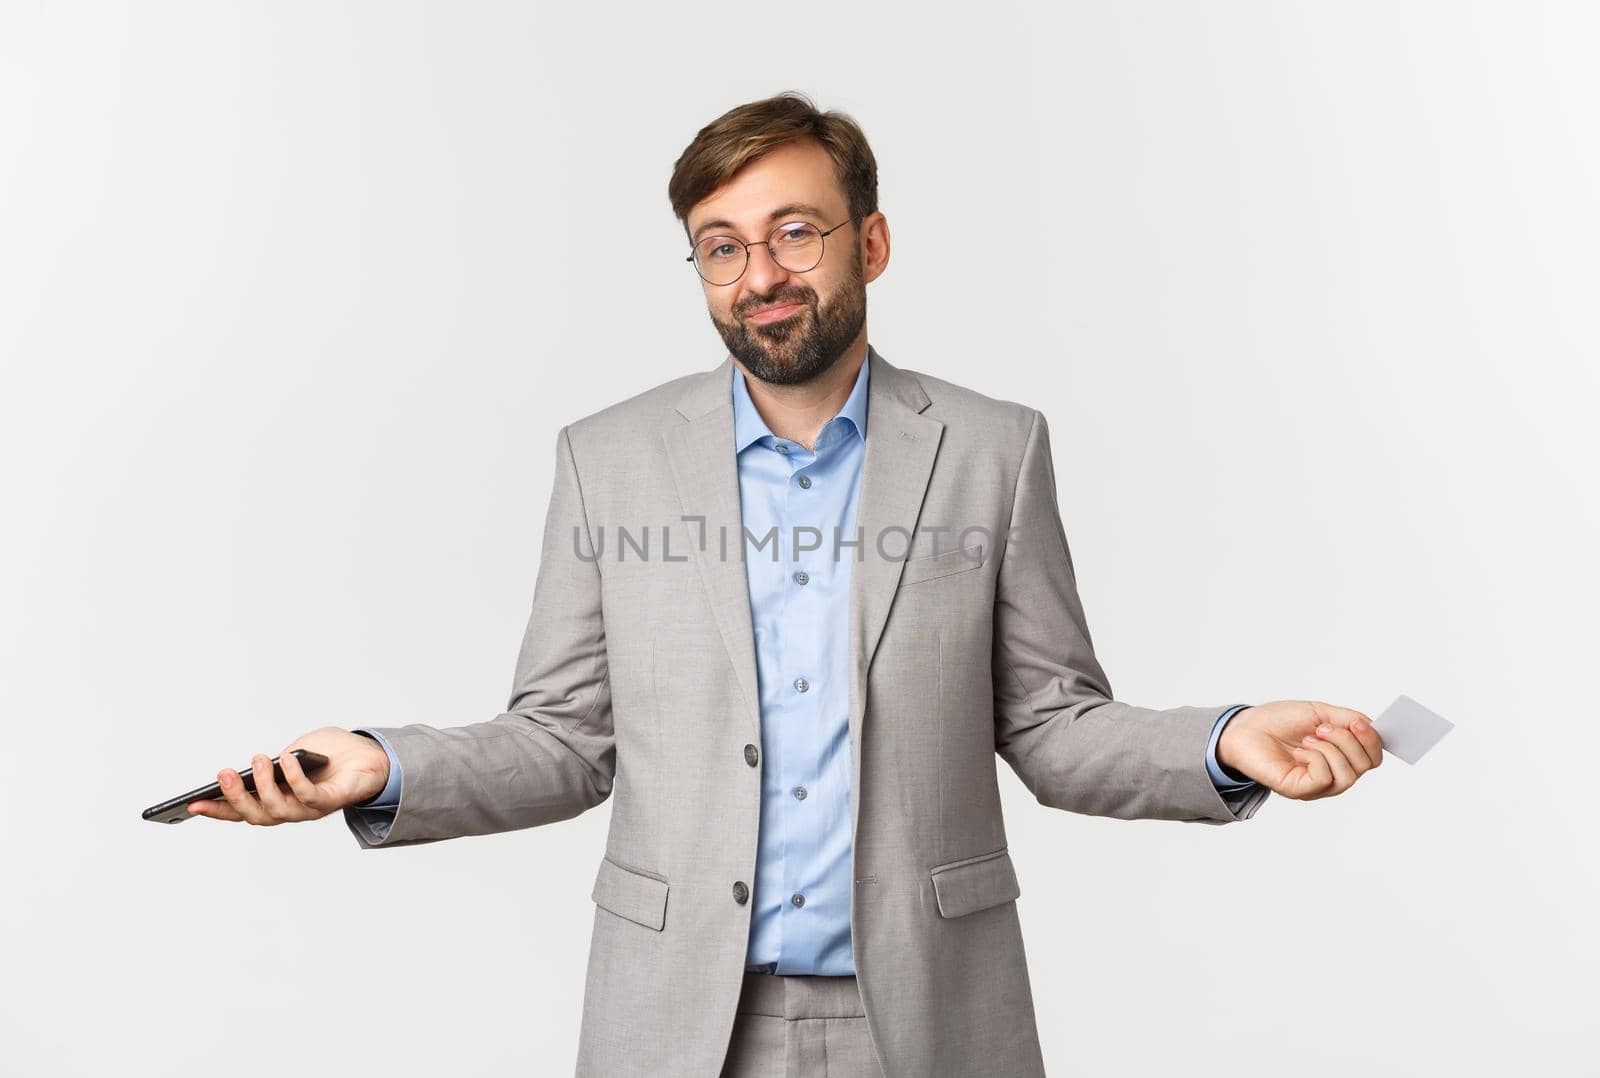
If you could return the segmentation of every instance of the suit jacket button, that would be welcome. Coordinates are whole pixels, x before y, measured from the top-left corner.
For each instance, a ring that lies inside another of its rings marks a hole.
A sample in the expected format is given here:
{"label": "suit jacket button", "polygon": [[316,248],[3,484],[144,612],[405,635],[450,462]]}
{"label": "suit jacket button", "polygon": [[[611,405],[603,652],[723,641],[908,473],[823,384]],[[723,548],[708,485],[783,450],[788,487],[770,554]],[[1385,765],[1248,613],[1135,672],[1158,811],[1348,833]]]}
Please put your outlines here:
{"label": "suit jacket button", "polygon": [[746,744],[743,749],[745,762],[752,767],[756,767],[759,760],[759,754],[755,745],[751,744]]}
{"label": "suit jacket button", "polygon": [[748,888],[743,881],[736,881],[733,885],[733,896],[737,904],[745,904],[748,898],[749,894]]}

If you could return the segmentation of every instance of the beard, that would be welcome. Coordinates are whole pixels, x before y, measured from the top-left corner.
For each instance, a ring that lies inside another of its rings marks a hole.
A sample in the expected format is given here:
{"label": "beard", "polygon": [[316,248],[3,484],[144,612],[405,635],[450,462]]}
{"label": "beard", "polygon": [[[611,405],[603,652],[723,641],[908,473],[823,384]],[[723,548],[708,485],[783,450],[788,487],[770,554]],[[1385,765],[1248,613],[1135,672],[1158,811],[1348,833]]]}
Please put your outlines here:
{"label": "beard", "polygon": [[[724,322],[713,312],[711,318],[729,351],[753,377],[772,385],[795,385],[807,383],[832,367],[859,335],[865,323],[866,305],[862,255],[857,247],[846,279],[826,304],[821,303],[812,289],[794,283],[765,296],[750,296],[731,322]],[[789,303],[802,304],[804,309],[776,323],[761,324],[746,321],[743,316],[763,307]]]}

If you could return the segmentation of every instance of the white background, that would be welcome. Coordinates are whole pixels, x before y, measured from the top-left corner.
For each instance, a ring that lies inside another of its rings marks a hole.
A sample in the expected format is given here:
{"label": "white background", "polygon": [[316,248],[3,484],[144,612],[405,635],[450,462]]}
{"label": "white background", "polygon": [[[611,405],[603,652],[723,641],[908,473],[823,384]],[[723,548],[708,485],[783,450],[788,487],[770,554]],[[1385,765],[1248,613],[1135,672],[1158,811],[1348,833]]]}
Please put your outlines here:
{"label": "white background", "polygon": [[560,425],[724,357],[665,195],[672,163],[700,126],[735,104],[793,87],[856,117],[877,152],[894,257],[869,294],[871,340],[890,362],[1040,408],[1051,422],[1062,509],[1094,638],[1118,699],[1155,707],[1313,697],[1375,713],[1404,691],[1458,724],[1419,767],[1392,759],[1342,798],[1301,804],[1273,796],[1250,823],[1223,827],[1094,819],[1042,809],[1000,763],[1045,1061],[1054,1075],[1592,1074],[1596,960],[1595,719],[1600,371],[1597,8],[1549,3],[1257,3],[972,6],[738,5],[686,19],[683,8],[313,3],[0,6],[0,566],[2,1068],[6,1074],[537,1074],[569,1072],[576,1048],[594,879],[610,805],[558,827],[365,853],[338,819],[268,830],[206,820],[152,827],[138,811],[322,725],[466,724],[500,713],[529,606]]}

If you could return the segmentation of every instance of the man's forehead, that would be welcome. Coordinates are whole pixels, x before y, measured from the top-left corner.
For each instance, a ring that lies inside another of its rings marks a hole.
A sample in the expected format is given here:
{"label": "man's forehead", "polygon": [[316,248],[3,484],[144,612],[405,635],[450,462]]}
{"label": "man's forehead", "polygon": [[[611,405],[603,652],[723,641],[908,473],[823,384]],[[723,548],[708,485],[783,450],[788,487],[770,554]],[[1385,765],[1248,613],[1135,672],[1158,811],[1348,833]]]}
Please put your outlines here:
{"label": "man's forehead", "polygon": [[820,146],[806,149],[783,147],[741,169],[729,181],[691,209],[684,222],[695,237],[710,229],[758,228],[781,223],[781,217],[811,217],[821,220],[844,215],[844,200],[833,171],[831,159]]}

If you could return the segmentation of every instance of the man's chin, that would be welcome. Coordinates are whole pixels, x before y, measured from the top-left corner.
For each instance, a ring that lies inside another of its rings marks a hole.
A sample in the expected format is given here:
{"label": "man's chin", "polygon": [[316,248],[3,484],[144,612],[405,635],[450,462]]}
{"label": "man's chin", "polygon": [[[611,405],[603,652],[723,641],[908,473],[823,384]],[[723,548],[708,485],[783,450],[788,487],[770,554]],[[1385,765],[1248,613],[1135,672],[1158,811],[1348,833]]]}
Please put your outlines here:
{"label": "man's chin", "polygon": [[801,342],[798,336],[792,334],[784,335],[768,335],[763,332],[746,336],[748,346],[759,353],[767,364],[785,368],[793,368],[797,362],[795,355]]}
{"label": "man's chin", "polygon": [[770,347],[764,347],[757,343],[754,352],[740,357],[747,370],[761,380],[774,384],[793,384],[798,370],[798,361],[789,349],[774,350]]}

